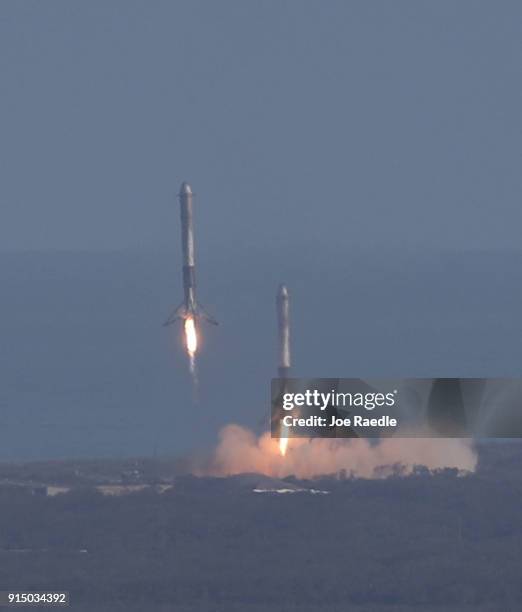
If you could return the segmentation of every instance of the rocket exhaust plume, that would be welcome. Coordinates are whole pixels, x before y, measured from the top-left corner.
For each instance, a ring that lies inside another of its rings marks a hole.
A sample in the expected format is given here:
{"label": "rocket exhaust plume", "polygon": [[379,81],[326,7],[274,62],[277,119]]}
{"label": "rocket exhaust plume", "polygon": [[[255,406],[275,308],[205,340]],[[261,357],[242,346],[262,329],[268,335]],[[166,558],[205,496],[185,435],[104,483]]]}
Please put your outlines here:
{"label": "rocket exhaust plume", "polygon": [[[278,371],[278,375],[283,381],[289,377],[291,364],[290,339],[289,293],[286,285],[282,284],[279,288],[276,299],[277,316],[278,324],[278,346],[279,350]],[[287,435],[286,427],[282,425],[281,428],[279,442],[279,450],[282,457],[284,457],[288,449],[289,439]]]}
{"label": "rocket exhaust plume", "polygon": [[317,439],[292,438],[292,444],[284,456],[280,452],[278,441],[266,433],[258,437],[252,431],[237,425],[229,425],[221,430],[219,443],[207,465],[194,466],[192,472],[197,475],[227,476],[245,473],[258,473],[277,478],[292,476],[302,479],[307,479],[343,473],[350,477],[375,479],[396,475],[407,475],[413,473],[416,468],[423,467],[431,471],[447,468],[456,468],[463,474],[475,471],[477,463],[477,456],[471,440],[447,438],[385,438],[375,444],[365,439]]}
{"label": "rocket exhaust plume", "polygon": [[204,319],[217,326],[217,321],[210,316],[196,300],[195,263],[195,257],[192,202],[193,198],[192,188],[187,182],[183,182],[178,195],[180,202],[181,236],[183,268],[182,272],[184,300],[169,317],[165,324],[167,326],[178,320],[183,320],[185,340],[185,345],[189,359],[190,371],[196,385],[196,356],[198,345],[198,333],[200,320]]}
{"label": "rocket exhaust plume", "polygon": [[[284,457],[286,454],[288,447],[289,438],[285,436],[286,437],[280,437],[279,442],[279,446],[280,454]],[[283,425],[282,427],[281,434],[287,434],[286,427],[285,429]]]}
{"label": "rocket exhaust plume", "polygon": [[190,316],[185,319],[184,326],[185,335],[187,351],[190,356],[195,356],[197,349],[197,334],[194,319]]}
{"label": "rocket exhaust plume", "polygon": [[196,373],[196,364],[195,360],[196,356],[198,342],[195,321],[192,316],[188,316],[184,322],[185,343],[189,359],[189,368],[195,384],[197,384]]}

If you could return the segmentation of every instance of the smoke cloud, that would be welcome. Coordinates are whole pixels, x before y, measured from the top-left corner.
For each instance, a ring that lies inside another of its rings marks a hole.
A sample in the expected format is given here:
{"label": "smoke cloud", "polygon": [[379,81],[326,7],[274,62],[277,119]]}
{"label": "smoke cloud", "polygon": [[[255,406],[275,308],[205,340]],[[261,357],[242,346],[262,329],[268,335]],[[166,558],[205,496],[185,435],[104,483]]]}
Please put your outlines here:
{"label": "smoke cloud", "polygon": [[290,440],[286,456],[280,456],[278,441],[266,433],[258,437],[248,429],[237,425],[229,425],[221,430],[219,443],[207,465],[194,471],[198,475],[227,476],[243,473],[259,473],[278,478],[294,475],[298,478],[306,479],[345,471],[348,476],[367,478],[382,478],[396,473],[409,474],[417,467],[422,466],[430,470],[454,468],[467,472],[475,471],[477,456],[470,441],[461,439],[421,438],[396,439],[386,438],[373,445],[366,439],[309,439],[295,438]]}

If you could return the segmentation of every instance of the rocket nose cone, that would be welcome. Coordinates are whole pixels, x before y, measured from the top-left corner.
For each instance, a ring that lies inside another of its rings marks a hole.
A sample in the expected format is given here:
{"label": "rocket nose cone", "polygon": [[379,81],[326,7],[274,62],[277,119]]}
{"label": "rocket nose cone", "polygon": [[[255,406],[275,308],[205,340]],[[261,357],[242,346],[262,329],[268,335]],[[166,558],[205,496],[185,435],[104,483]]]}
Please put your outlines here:
{"label": "rocket nose cone", "polygon": [[288,297],[288,290],[286,286],[287,285],[281,284],[279,287],[278,296],[281,297],[285,298]]}
{"label": "rocket nose cone", "polygon": [[188,182],[184,181],[181,185],[179,195],[181,195],[179,196],[192,194],[192,190],[190,185]]}

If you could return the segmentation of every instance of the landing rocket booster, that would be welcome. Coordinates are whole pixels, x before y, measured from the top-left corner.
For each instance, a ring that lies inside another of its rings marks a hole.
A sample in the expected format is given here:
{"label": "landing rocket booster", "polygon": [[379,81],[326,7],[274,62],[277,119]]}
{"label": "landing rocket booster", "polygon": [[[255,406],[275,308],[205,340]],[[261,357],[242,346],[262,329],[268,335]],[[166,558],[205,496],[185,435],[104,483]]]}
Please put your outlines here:
{"label": "landing rocket booster", "polygon": [[192,203],[193,193],[191,187],[187,182],[183,182],[178,195],[180,202],[181,236],[183,266],[182,271],[184,298],[183,302],[179,305],[169,317],[164,325],[169,325],[173,323],[177,320],[184,320],[190,317],[197,319],[202,318],[215,325],[219,323],[207,313],[201,305],[197,302],[195,294],[196,285],[195,278],[195,264]]}
{"label": "landing rocket booster", "polygon": [[282,284],[279,288],[276,299],[278,326],[278,342],[279,353],[278,372],[279,378],[285,379],[289,377],[291,364],[290,341],[290,326],[289,303],[289,294],[286,285]]}

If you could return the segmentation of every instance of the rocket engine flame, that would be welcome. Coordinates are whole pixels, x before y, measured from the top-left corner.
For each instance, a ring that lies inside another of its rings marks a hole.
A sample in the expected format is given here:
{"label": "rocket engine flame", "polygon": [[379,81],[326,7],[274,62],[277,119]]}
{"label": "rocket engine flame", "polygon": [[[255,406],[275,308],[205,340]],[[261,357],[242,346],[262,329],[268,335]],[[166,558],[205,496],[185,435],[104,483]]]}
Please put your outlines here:
{"label": "rocket engine flame", "polygon": [[284,458],[288,450],[289,442],[288,433],[288,429],[285,425],[281,425],[279,443],[278,443],[280,455]]}
{"label": "rocket engine flame", "polygon": [[196,327],[195,322],[193,317],[190,316],[185,319],[184,324],[185,339],[187,351],[190,357],[193,358],[197,352],[198,342]]}
{"label": "rocket engine flame", "polygon": [[288,444],[289,440],[287,437],[280,437],[279,440],[279,449],[281,456],[285,457],[288,448]]}
{"label": "rocket engine flame", "polygon": [[193,382],[194,396],[196,400],[198,380],[197,381],[196,364],[196,354],[198,346],[198,339],[195,318],[192,316],[188,316],[184,321],[185,344],[189,358],[189,367]]}

